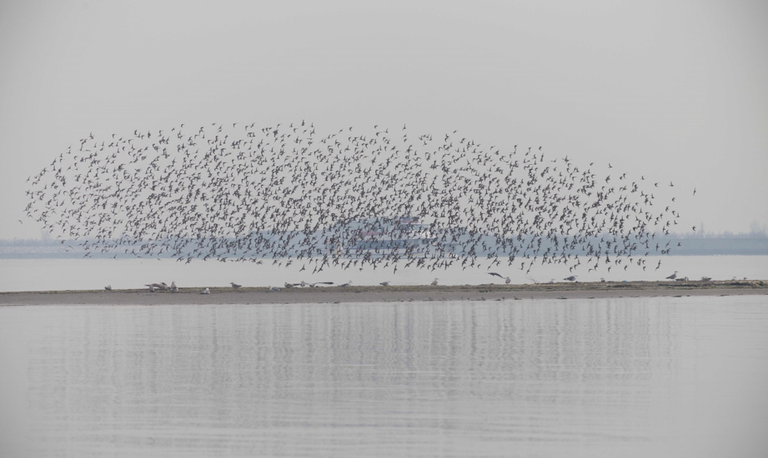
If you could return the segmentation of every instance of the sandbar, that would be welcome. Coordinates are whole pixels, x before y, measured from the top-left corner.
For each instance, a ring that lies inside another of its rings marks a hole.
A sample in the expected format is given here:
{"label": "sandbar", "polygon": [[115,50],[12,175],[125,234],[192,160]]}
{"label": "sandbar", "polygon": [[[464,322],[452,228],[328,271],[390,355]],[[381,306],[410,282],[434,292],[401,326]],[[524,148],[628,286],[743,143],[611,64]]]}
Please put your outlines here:
{"label": "sandbar", "polygon": [[760,280],[709,281],[607,282],[544,283],[519,285],[490,284],[447,286],[360,286],[340,287],[336,286],[283,288],[278,291],[257,287],[249,288],[209,287],[210,294],[199,294],[205,287],[181,287],[179,292],[161,291],[150,292],[146,289],[25,292],[0,292],[0,306],[63,305],[161,305],[254,304],[349,303],[447,301],[505,301],[539,299],[591,299],[637,297],[730,296],[735,295],[768,295],[768,281]]}

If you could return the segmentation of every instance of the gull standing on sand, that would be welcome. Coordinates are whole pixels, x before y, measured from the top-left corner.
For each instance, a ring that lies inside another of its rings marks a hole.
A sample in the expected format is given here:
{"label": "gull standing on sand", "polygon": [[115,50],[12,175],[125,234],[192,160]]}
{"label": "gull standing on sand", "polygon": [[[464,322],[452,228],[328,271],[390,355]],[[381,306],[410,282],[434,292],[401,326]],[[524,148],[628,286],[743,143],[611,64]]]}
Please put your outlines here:
{"label": "gull standing on sand", "polygon": [[235,282],[230,282],[230,283],[232,287],[232,288],[237,289],[241,287],[242,285],[234,283]]}
{"label": "gull standing on sand", "polygon": [[205,289],[200,292],[200,294],[210,294],[210,291],[208,287],[205,288]]}
{"label": "gull standing on sand", "polygon": [[666,279],[673,280],[677,278],[677,275],[678,271],[676,271],[671,275],[666,277]]}
{"label": "gull standing on sand", "polygon": [[431,282],[431,286],[437,286],[438,284],[438,280],[440,279],[436,278]]}

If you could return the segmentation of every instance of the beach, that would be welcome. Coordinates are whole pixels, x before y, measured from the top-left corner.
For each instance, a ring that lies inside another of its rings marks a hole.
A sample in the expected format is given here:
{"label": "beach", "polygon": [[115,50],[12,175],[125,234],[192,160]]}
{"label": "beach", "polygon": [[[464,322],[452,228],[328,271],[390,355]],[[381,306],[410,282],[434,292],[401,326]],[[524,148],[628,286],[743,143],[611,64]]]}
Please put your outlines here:
{"label": "beach", "polygon": [[354,303],[432,301],[506,301],[530,299],[584,299],[638,297],[730,296],[735,295],[768,295],[768,280],[732,280],[728,281],[591,282],[557,283],[543,283],[519,285],[507,285],[491,284],[448,286],[340,286],[282,288],[276,291],[261,287],[255,288],[208,287],[210,294],[199,294],[205,287],[180,287],[179,292],[161,291],[150,292],[146,289],[27,292],[0,292],[0,306],[62,305],[155,305],[242,304]]}

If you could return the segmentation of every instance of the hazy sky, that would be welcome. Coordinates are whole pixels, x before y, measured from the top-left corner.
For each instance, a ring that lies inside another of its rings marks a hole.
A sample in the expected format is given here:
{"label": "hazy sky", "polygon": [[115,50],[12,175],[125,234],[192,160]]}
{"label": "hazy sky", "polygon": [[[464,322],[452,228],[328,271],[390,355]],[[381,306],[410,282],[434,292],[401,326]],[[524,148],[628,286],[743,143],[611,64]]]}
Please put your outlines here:
{"label": "hazy sky", "polygon": [[184,123],[190,126],[222,122],[255,122],[258,127],[305,120],[314,122],[320,134],[351,126],[407,126],[412,134],[458,131],[478,142],[503,148],[541,146],[549,156],[568,157],[577,164],[612,164],[616,172],[676,185],[682,233],[703,222],[707,231],[749,231],[751,223],[768,223],[768,2],[724,1],[455,2],[335,1],[270,2],[132,1],[128,2],[4,0],[0,10],[0,238],[39,238],[41,226],[25,217],[27,179],[92,131],[99,138],[132,134],[134,129],[158,131]]}

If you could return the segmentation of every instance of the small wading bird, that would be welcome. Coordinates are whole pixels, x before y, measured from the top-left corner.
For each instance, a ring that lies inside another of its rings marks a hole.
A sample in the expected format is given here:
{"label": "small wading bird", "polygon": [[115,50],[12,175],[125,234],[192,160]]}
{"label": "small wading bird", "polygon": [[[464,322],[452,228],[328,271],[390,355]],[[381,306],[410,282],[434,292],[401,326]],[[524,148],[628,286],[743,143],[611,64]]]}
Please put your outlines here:
{"label": "small wading bird", "polygon": [[438,284],[438,280],[440,279],[436,278],[431,282],[431,286],[437,286]]}
{"label": "small wading bird", "polygon": [[210,294],[210,291],[208,287],[204,288],[200,293],[201,294],[206,294],[204,295]]}
{"label": "small wading bird", "polygon": [[310,287],[313,288],[321,284],[331,285],[334,283],[332,282],[318,282],[308,283],[305,281],[301,281],[300,283],[296,284],[292,284],[292,286]]}
{"label": "small wading bird", "polygon": [[231,286],[233,289],[237,289],[241,287],[242,285],[234,283],[235,282],[230,282]]}
{"label": "small wading bird", "polygon": [[567,281],[575,282],[577,277],[576,275],[572,275],[565,278],[563,279]]}
{"label": "small wading bird", "polygon": [[147,285],[144,285],[148,287],[150,292],[154,292],[156,289],[159,290],[166,290],[170,287],[164,282],[160,282],[162,283],[157,283],[145,284]]}
{"label": "small wading bird", "polygon": [[677,276],[678,271],[675,271],[674,273],[666,277],[666,279],[673,280],[674,280],[678,277]]}

